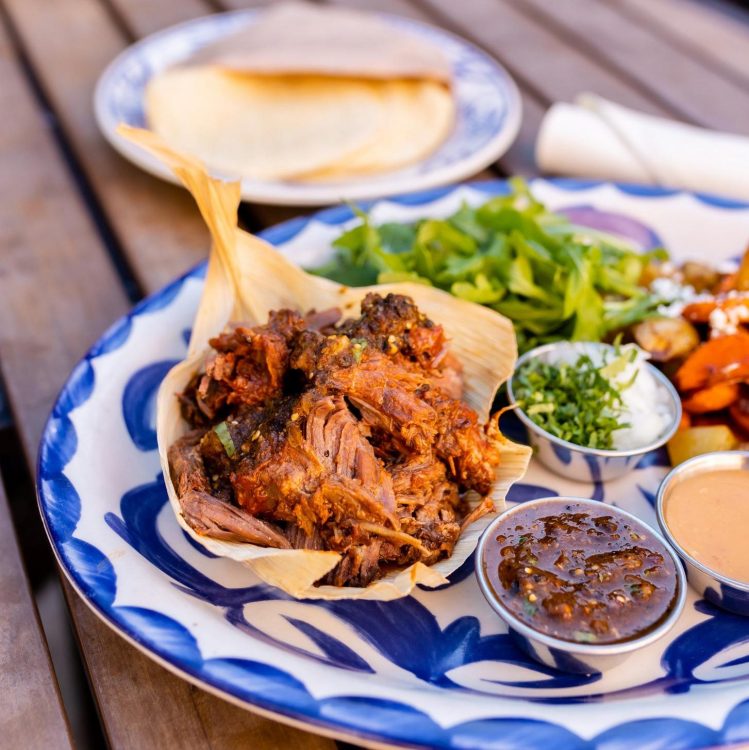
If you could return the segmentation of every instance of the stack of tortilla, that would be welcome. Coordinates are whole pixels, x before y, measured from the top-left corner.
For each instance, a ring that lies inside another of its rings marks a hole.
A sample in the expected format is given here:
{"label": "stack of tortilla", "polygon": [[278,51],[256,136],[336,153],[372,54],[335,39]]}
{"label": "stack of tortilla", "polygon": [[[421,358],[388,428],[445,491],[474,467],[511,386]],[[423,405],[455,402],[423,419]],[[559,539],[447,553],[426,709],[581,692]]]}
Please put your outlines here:
{"label": "stack of tortilla", "polygon": [[183,64],[160,73],[150,81],[145,95],[149,126],[173,148],[193,154],[215,169],[255,180],[339,180],[399,169],[427,157],[445,140],[452,128],[455,112],[449,63],[440,49],[367,13],[287,2],[267,10],[260,20],[205,48]]}

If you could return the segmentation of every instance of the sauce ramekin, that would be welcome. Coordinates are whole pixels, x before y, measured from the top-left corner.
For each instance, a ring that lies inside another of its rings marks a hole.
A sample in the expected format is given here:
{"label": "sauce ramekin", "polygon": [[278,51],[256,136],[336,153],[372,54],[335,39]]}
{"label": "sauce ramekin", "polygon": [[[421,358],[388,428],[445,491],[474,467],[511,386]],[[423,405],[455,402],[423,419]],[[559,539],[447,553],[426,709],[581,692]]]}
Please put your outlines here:
{"label": "sauce ramekin", "polygon": [[522,409],[514,393],[513,382],[516,373],[532,359],[549,356],[557,347],[569,345],[563,341],[540,346],[528,351],[518,359],[513,376],[508,380],[507,389],[509,403],[516,407],[515,412],[527,431],[530,444],[539,460],[548,468],[563,477],[577,481],[605,481],[620,477],[634,468],[644,455],[663,446],[677,431],[681,418],[682,410],[680,397],[673,385],[663,373],[651,364],[645,363],[664,397],[669,400],[672,418],[668,426],[656,440],[637,448],[626,450],[608,450],[585,447],[561,439],[553,435],[534,422]]}
{"label": "sauce ramekin", "polygon": [[[696,474],[708,471],[738,469],[749,470],[749,451],[740,451],[736,450],[711,452],[694,457],[675,467],[664,479],[660,485],[656,500],[656,510],[658,522],[663,534],[682,560],[687,570],[688,581],[698,594],[708,601],[722,608],[737,614],[749,616],[749,583],[730,578],[706,566],[687,552],[671,532],[666,521],[664,507],[670,492],[677,484]],[[746,499],[749,504],[749,491]]]}
{"label": "sauce ramekin", "polygon": [[[479,586],[488,603],[506,623],[512,636],[521,649],[543,665],[567,672],[582,674],[598,674],[619,664],[635,651],[651,644],[663,637],[676,624],[686,603],[687,582],[683,567],[678,556],[663,537],[654,529],[632,514],[613,506],[608,506],[598,501],[570,496],[559,496],[539,499],[518,504],[504,511],[487,528],[480,539],[475,555],[475,571]],[[539,631],[520,619],[508,609],[494,590],[486,570],[486,549],[489,544],[496,543],[496,532],[512,515],[531,505],[552,503],[567,501],[580,504],[591,512],[599,513],[604,508],[610,508],[612,515],[622,517],[634,525],[642,528],[660,542],[674,563],[676,579],[676,597],[671,609],[663,620],[655,627],[638,636],[620,642],[599,644],[575,642],[556,637]]]}

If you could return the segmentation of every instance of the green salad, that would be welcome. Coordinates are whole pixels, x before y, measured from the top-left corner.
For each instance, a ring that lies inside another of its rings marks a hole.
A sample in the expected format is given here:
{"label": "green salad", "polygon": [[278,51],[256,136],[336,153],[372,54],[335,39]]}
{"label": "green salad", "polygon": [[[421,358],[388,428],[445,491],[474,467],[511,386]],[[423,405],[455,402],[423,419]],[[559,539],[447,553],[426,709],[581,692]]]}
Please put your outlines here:
{"label": "green salad", "polygon": [[412,224],[394,223],[373,224],[366,214],[358,210],[359,223],[335,240],[336,258],[313,272],[352,286],[407,281],[432,285],[467,300],[485,304],[513,320],[521,351],[553,340],[600,341],[619,330],[652,315],[661,301],[639,282],[648,264],[667,258],[663,249],[641,254],[622,239],[573,224],[565,217],[551,212],[532,196],[524,180],[511,180],[511,193],[492,198],[478,208],[465,205],[446,219],[422,219]]}

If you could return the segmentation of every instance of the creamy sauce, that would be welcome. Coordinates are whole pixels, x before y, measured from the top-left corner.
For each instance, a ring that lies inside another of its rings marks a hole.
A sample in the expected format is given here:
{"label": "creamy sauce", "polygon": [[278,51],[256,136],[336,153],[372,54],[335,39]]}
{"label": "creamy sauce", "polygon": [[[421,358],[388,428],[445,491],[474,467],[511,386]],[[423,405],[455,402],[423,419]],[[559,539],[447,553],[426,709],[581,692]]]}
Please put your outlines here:
{"label": "creamy sauce", "polygon": [[749,583],[749,471],[736,469],[704,472],[685,479],[674,486],[668,495],[664,505],[665,521],[673,536],[686,552],[708,568],[730,578]]}

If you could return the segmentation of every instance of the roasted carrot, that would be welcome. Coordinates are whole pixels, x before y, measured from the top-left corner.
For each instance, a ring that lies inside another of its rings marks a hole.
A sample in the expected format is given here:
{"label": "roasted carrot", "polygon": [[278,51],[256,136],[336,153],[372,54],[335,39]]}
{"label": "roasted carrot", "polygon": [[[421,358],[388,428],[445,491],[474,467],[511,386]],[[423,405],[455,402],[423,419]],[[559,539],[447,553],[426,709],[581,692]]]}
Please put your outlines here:
{"label": "roasted carrot", "polygon": [[683,406],[686,411],[692,414],[702,414],[721,410],[727,408],[737,400],[739,396],[739,383],[718,383],[720,384],[696,391],[687,398],[683,400]]}
{"label": "roasted carrot", "polygon": [[681,430],[687,429],[691,427],[691,418],[689,414],[684,410],[681,415],[680,421],[678,429]]}
{"label": "roasted carrot", "polygon": [[737,334],[727,335],[712,339],[702,344],[689,356],[676,373],[675,380],[678,389],[683,392],[701,389],[722,383],[749,381],[749,334],[740,330]]}
{"label": "roasted carrot", "polygon": [[712,291],[716,294],[722,294],[737,289],[736,285],[738,274],[736,272],[725,275]]}
{"label": "roasted carrot", "polygon": [[749,318],[749,292],[743,292],[728,296],[719,295],[709,299],[696,301],[685,306],[682,312],[684,318],[692,323],[704,324],[709,322],[710,316],[717,308],[726,311],[741,307],[747,308]]}

